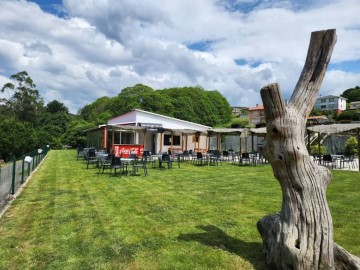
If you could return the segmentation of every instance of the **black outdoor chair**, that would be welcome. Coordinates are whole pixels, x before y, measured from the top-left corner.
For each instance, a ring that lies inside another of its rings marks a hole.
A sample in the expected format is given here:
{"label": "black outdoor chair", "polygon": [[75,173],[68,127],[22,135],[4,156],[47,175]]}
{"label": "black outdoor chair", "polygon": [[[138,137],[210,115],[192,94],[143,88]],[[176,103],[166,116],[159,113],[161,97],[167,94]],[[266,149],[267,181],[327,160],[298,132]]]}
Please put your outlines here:
{"label": "black outdoor chair", "polygon": [[202,166],[200,165],[205,165],[205,160],[203,156],[202,152],[197,152],[196,155],[195,165],[199,165]]}
{"label": "black outdoor chair", "polygon": [[219,151],[217,150],[212,150],[210,155],[209,158],[210,158],[209,163],[210,161],[209,165],[214,165],[218,166],[219,162],[222,167],[221,155]]}
{"label": "black outdoor chair", "polygon": [[227,150],[223,151],[223,154],[222,154],[224,162],[225,160],[229,161],[230,160],[229,151],[225,151]]}
{"label": "black outdoor chair", "polygon": [[322,161],[322,165],[327,167],[327,166],[331,165],[332,170],[335,166],[336,169],[336,159],[335,159],[329,154],[325,154],[327,155],[323,155]]}
{"label": "black outdoor chair", "polygon": [[160,166],[159,164],[160,168],[162,168],[162,164],[166,163],[168,168],[168,169],[172,168],[172,160],[169,154],[162,154],[161,158],[159,160]]}
{"label": "black outdoor chair", "polygon": [[182,154],[182,159],[185,160],[189,160],[190,158],[189,151],[188,150],[184,150]]}
{"label": "black outdoor chair", "polygon": [[347,168],[348,167],[350,170],[350,164],[353,169],[355,169],[357,166],[357,164],[353,156],[343,156],[340,161],[340,168],[345,168],[345,164],[348,164]]}
{"label": "black outdoor chair", "polygon": [[251,161],[250,154],[248,153],[242,153],[241,156],[240,161],[240,165],[244,165],[246,164],[251,165]]}
{"label": "black outdoor chair", "polygon": [[137,158],[137,157],[135,158],[133,164],[132,162],[133,171],[132,169],[132,174],[133,176],[137,175],[136,173],[139,169],[143,169],[144,170],[144,174],[146,177],[147,173],[147,166],[146,168],[147,162],[147,155],[143,155],[141,159]]}
{"label": "black outdoor chair", "polygon": [[121,174],[127,174],[127,165],[123,163],[122,162],[120,157],[112,156],[110,170],[110,176],[112,175],[112,171],[114,168],[114,176],[116,176],[116,172],[119,168],[119,174],[121,178]]}
{"label": "black outdoor chair", "polygon": [[86,152],[86,156],[85,157],[87,166],[86,169],[88,169],[90,164],[95,164],[97,167],[98,163],[98,160],[96,156],[96,152],[95,148],[91,148]]}
{"label": "black outdoor chair", "polygon": [[103,174],[105,169],[110,169],[111,167],[111,161],[114,156],[114,154],[109,154],[107,155],[101,155],[99,158],[99,171],[98,173],[99,175],[101,171]]}

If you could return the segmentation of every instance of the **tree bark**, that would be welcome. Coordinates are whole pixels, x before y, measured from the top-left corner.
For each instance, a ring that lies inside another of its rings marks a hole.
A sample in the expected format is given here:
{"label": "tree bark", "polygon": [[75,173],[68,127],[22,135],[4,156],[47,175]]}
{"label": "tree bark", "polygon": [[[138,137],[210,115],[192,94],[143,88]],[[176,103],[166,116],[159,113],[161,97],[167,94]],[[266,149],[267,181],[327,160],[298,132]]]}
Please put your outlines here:
{"label": "tree bark", "polygon": [[[261,96],[264,104],[267,132],[265,151],[265,156],[272,166],[274,174],[280,184],[282,192],[282,205],[280,213],[265,217],[258,221],[257,226],[263,240],[267,269],[335,269],[359,269],[358,264],[356,268],[356,263],[358,259],[337,246],[333,240],[333,227],[331,215],[326,199],[326,189],[331,180],[331,172],[326,168],[315,164],[309,155],[304,141],[306,121],[314,105],[336,41],[336,30],[327,30],[312,33],[306,61],[301,75],[288,105],[284,102],[277,84],[268,85],[261,89]],[[338,268],[340,260],[344,268]]]}

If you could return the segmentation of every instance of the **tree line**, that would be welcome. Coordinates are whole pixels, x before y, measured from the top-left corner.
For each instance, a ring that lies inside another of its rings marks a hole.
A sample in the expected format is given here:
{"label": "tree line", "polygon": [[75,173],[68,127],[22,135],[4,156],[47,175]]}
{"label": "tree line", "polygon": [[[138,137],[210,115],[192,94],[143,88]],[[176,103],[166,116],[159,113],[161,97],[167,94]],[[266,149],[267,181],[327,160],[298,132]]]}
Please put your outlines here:
{"label": "tree line", "polygon": [[[86,130],[107,122],[110,118],[121,115],[136,108],[192,122],[214,127],[240,125],[232,117],[230,104],[217,90],[206,90],[199,86],[189,87],[176,87],[157,90],[142,84],[137,84],[131,87],[127,87],[121,90],[118,95],[111,97],[104,96],[81,108],[75,115],[70,113],[67,107],[61,102],[54,100],[45,105],[43,100],[32,79],[25,70],[9,77],[12,82],[5,84],[1,89],[4,98],[0,98],[0,159],[8,160],[13,157],[18,157],[35,149],[48,145],[53,149],[61,149],[66,145],[70,147],[84,146],[86,141]],[[360,101],[360,86],[345,90],[341,96],[347,98],[348,102]],[[340,120],[345,119],[358,120],[358,114],[354,111],[346,111],[336,117]]]}
{"label": "tree line", "polygon": [[216,90],[208,91],[198,86],[194,87],[180,87],[157,90],[145,85],[141,84],[125,88],[116,97],[102,97],[80,109],[76,115],[71,114],[66,106],[61,102],[54,100],[45,105],[43,100],[32,79],[25,70],[9,77],[12,82],[5,84],[0,91],[6,97],[0,98],[0,159],[7,161],[14,157],[18,157],[35,149],[48,145],[53,149],[61,149],[65,145],[72,147],[85,146],[86,138],[85,130],[107,122],[110,118],[121,115],[135,108],[210,126],[216,126],[223,125],[231,121],[231,108],[227,100]]}

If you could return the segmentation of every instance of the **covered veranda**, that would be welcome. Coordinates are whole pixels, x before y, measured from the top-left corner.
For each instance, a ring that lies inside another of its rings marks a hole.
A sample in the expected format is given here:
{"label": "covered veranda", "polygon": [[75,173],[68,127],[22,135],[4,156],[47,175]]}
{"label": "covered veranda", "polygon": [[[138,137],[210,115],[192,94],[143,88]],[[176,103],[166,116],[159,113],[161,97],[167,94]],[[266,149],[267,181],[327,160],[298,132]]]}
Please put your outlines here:
{"label": "covered veranda", "polygon": [[310,127],[307,128],[308,135],[307,138],[308,138],[307,145],[308,151],[310,154],[310,143],[311,145],[310,138],[310,132],[317,133],[319,153],[320,153],[321,143],[321,134],[327,134],[325,135],[336,134],[345,133],[356,137],[358,142],[357,150],[358,154],[357,165],[359,172],[360,170],[359,160],[360,148],[360,123],[351,123],[347,124],[340,124],[322,125],[318,125]]}

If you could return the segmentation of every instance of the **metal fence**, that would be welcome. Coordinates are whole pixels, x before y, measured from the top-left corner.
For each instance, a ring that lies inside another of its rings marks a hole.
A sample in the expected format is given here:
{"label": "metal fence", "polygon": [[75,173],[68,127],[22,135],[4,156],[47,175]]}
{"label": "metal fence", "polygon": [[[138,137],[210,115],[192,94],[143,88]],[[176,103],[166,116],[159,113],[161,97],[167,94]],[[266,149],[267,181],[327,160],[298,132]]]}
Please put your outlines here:
{"label": "metal fence", "polygon": [[11,195],[14,195],[19,188],[24,184],[32,171],[34,171],[46,155],[50,147],[46,146],[47,147],[40,148],[19,158],[14,158],[14,160],[10,163],[0,166],[0,211],[4,208],[11,197]]}

